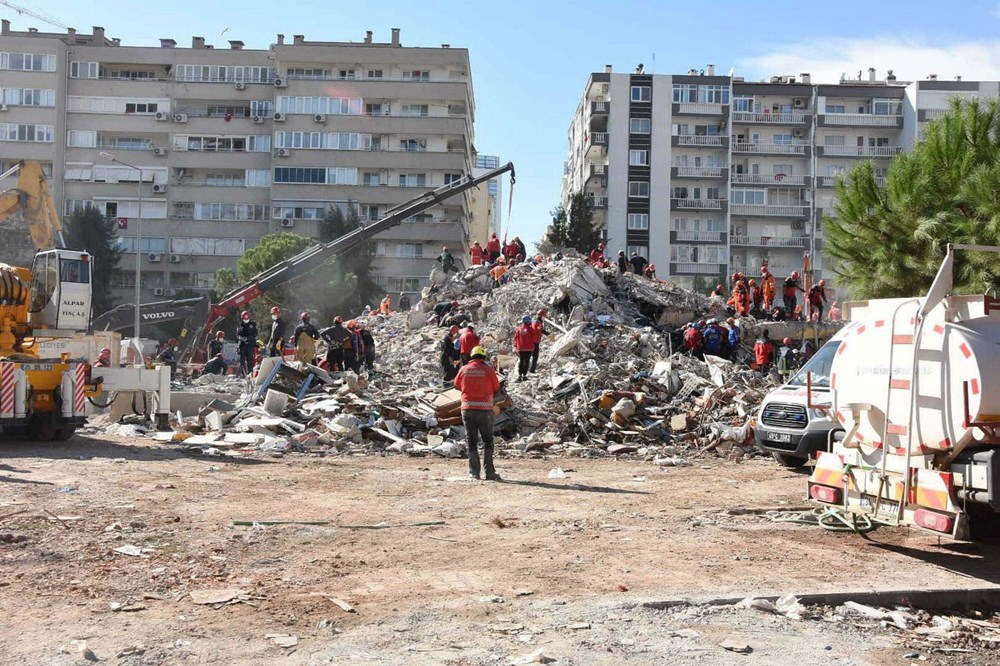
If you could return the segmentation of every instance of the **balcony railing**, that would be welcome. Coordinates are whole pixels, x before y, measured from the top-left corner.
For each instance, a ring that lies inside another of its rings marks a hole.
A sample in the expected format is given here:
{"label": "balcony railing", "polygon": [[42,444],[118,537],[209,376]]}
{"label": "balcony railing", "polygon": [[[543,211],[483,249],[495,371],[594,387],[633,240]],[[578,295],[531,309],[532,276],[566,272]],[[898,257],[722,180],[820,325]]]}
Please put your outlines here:
{"label": "balcony railing", "polygon": [[590,201],[592,208],[599,210],[604,210],[608,208],[608,197],[601,196],[599,197],[590,197]]}
{"label": "balcony railing", "polygon": [[891,127],[898,127],[902,122],[903,115],[883,115],[851,113],[824,113],[822,116],[824,125],[850,126]]}
{"label": "balcony railing", "polygon": [[671,273],[701,274],[708,275],[721,275],[725,270],[725,266],[717,263],[683,263],[671,262]]}
{"label": "balcony railing", "polygon": [[724,146],[724,137],[720,135],[675,135],[677,146],[709,146],[720,147]]}
{"label": "balcony railing", "polygon": [[589,177],[606,177],[608,174],[608,165],[600,164],[590,164]]}
{"label": "balcony railing", "polygon": [[691,241],[714,242],[721,242],[724,237],[724,232],[712,231],[678,230],[674,232],[677,241]]}
{"label": "balcony railing", "polygon": [[705,167],[683,166],[674,166],[675,172],[675,177],[693,177],[718,178],[723,177],[724,167]]}
{"label": "balcony railing", "polygon": [[732,215],[765,216],[800,217],[807,217],[807,208],[803,206],[791,205],[751,204],[740,204],[732,203],[730,206]]}
{"label": "balcony railing", "polygon": [[841,176],[834,175],[832,176],[817,176],[817,187],[836,187],[837,179]]}
{"label": "balcony railing", "polygon": [[607,146],[608,144],[609,134],[606,132],[595,132],[590,134],[590,145],[597,146]]}
{"label": "balcony railing", "polygon": [[610,111],[610,102],[606,101],[592,101],[591,104],[591,114],[608,114]]}
{"label": "balcony railing", "polygon": [[822,146],[822,155],[827,156],[866,157],[893,157],[903,149],[898,146]]}
{"label": "balcony railing", "polygon": [[701,199],[675,198],[671,200],[674,208],[679,209],[704,210],[721,210],[724,200],[718,199]]}
{"label": "balcony railing", "polygon": [[678,112],[682,114],[692,114],[721,115],[724,111],[724,105],[713,103],[689,103],[683,102],[678,104]]}
{"label": "balcony railing", "polygon": [[804,237],[780,237],[758,236],[731,236],[731,245],[736,246],[761,247],[777,247],[800,248],[805,247],[808,239]]}
{"label": "balcony railing", "polygon": [[805,155],[809,144],[785,144],[742,142],[736,142],[733,147],[733,153],[762,154]]}
{"label": "balcony railing", "polygon": [[733,121],[737,123],[768,124],[801,124],[807,121],[809,114],[804,112],[774,113],[768,112],[733,112]]}
{"label": "balcony railing", "polygon": [[734,173],[731,177],[732,184],[766,185],[803,186],[807,185],[807,176],[801,175],[786,175],[776,174],[772,175],[756,174]]}

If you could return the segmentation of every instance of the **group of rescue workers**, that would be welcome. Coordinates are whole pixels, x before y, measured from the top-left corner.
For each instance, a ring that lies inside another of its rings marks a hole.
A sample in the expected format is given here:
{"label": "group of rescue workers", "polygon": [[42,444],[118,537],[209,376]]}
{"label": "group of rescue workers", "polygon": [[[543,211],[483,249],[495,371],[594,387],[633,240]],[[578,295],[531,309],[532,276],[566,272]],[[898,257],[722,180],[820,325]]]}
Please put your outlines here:
{"label": "group of rescue workers", "polygon": [[[827,304],[826,281],[821,279],[807,291],[799,285],[800,275],[795,270],[781,282],[781,306],[777,305],[777,280],[765,264],[761,269],[760,283],[753,278],[748,278],[741,272],[734,272],[731,277],[731,289],[727,292],[723,285],[719,285],[710,293],[713,298],[724,299],[731,313],[737,316],[752,315],[757,318],[775,321],[795,321],[804,319],[802,306],[798,304],[798,292],[805,294],[805,302],[808,308],[808,319],[812,321],[822,321]],[[839,319],[840,309],[835,301],[828,312],[828,319]]]}
{"label": "group of rescue workers", "polygon": [[[627,257],[625,251],[619,251],[615,264],[620,274],[633,273],[653,280],[657,279],[655,264],[651,264],[648,260],[636,251],[631,252],[631,256]],[[589,254],[586,261],[597,268],[611,268],[612,264],[605,254],[605,244],[601,241]]]}

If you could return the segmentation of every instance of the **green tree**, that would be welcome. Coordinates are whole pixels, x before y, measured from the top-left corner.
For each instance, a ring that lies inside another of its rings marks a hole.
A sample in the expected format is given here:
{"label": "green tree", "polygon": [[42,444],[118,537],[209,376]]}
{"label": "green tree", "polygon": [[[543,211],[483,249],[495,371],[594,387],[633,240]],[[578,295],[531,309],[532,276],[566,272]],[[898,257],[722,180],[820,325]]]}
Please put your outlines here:
{"label": "green tree", "polygon": [[[217,273],[217,289],[220,294],[225,294],[250,280],[263,271],[301,252],[316,243],[314,239],[291,233],[281,233],[262,237],[257,246],[247,251],[239,260],[235,271],[223,269]],[[313,300],[318,294],[318,290],[305,282],[310,276],[303,276],[281,286],[270,289],[263,296],[252,303],[251,308],[258,324],[264,326],[263,322],[270,322],[270,309],[275,305],[280,306],[285,313],[288,320],[293,320],[297,315],[298,310],[316,306]]]}
{"label": "green tree", "polygon": [[567,247],[569,243],[569,239],[567,231],[568,223],[566,210],[561,204],[551,211],[551,221],[542,240],[538,245],[538,250],[544,254],[549,254]]}
{"label": "green tree", "polygon": [[601,229],[594,222],[594,217],[592,199],[583,192],[578,192],[571,195],[566,227],[566,245],[582,253],[589,253],[602,239]]}
{"label": "green tree", "polygon": [[88,251],[92,256],[92,268],[93,312],[95,316],[102,314],[114,305],[111,293],[111,283],[113,275],[119,270],[118,266],[122,253],[118,243],[117,224],[113,219],[105,217],[96,207],[88,206],[75,209],[64,222],[63,234],[66,247],[75,249]]}
{"label": "green tree", "polygon": [[[325,320],[332,320],[333,316],[360,312],[367,305],[376,306],[385,292],[374,281],[371,275],[373,259],[372,242],[368,241],[338,258],[329,265],[324,278],[326,282],[326,293],[321,307]],[[327,242],[336,239],[360,227],[361,223],[356,206],[350,206],[346,212],[338,206],[331,206],[319,226],[320,241]]]}
{"label": "green tree", "polygon": [[[948,243],[1000,245],[1000,116],[996,99],[963,101],[954,100],[948,114],[932,122],[912,151],[893,158],[882,184],[872,162],[861,162],[837,183],[836,217],[825,221],[826,252],[833,258],[835,276],[853,298],[900,297],[925,293],[938,269]],[[956,256],[955,275],[956,291],[978,292],[997,284],[995,257],[979,253],[961,253]]]}

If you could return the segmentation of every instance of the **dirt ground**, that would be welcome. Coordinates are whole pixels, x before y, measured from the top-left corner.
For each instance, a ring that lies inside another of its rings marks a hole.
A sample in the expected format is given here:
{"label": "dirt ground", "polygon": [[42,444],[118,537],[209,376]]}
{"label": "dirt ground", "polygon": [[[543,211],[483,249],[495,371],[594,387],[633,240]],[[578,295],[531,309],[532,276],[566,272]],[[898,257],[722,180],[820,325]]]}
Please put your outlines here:
{"label": "dirt ground", "polygon": [[[945,656],[907,646],[906,638],[832,622],[797,621],[752,610],[697,605],[660,611],[642,607],[642,602],[846,590],[976,587],[1000,583],[997,545],[952,543],[912,531],[882,528],[867,538],[772,522],[765,516],[727,513],[728,509],[804,507],[805,476],[759,458],[739,464],[716,459],[678,468],[612,460],[554,459],[500,460],[503,483],[469,481],[462,460],[398,457],[310,457],[240,459],[193,457],[170,445],[77,437],[69,443],[0,444],[0,606],[5,614],[0,640],[0,664],[77,664],[95,660],[116,664],[506,664],[539,650],[559,664],[856,664],[918,663],[917,653],[928,663],[997,664],[996,652]],[[242,589],[244,604],[195,605],[192,590]],[[329,521],[329,525],[235,526],[232,521]],[[719,647],[727,637],[747,642],[754,652],[742,656]],[[274,633],[296,637],[294,647],[277,646]],[[567,479],[547,479],[550,468],[564,468]],[[125,545],[139,547],[138,556],[113,551]],[[354,612],[343,611],[331,599],[346,600]],[[386,529],[350,528],[386,523]]]}

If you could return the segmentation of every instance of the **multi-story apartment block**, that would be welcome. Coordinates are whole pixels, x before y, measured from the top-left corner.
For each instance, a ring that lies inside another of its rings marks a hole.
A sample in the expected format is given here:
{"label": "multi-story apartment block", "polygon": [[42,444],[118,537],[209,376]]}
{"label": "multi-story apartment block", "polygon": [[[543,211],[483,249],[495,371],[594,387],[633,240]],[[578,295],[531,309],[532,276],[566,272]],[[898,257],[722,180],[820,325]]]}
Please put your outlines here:
{"label": "multi-story apartment block", "polygon": [[[356,207],[364,219],[373,220],[407,199],[473,172],[474,99],[468,50],[457,47],[402,47],[398,28],[388,43],[376,43],[370,31],[362,43],[312,42],[297,34],[289,44],[281,34],[269,49],[250,49],[233,39],[227,49],[216,49],[197,36],[188,48],[179,48],[173,39],[162,39],[160,47],[126,47],[96,26],[91,35],[12,31],[4,20],[0,56],[0,167],[27,158],[44,161],[56,196],[68,211],[90,204],[120,221],[121,242],[126,253],[142,252],[143,300],[170,296],[180,289],[211,290],[218,269],[231,266],[264,235],[288,231],[314,237],[329,206]],[[450,244],[464,257],[470,232],[471,193],[464,194],[376,237],[376,279],[389,292],[414,291],[425,285],[441,244]],[[135,273],[126,269],[117,277],[122,299],[131,298]],[[141,225],[141,247],[136,247],[135,225]]]}
{"label": "multi-story apartment block", "polygon": [[584,191],[591,199],[598,221],[604,226],[610,253],[637,251],[657,265],[658,274],[690,287],[699,276],[712,285],[737,269],[756,276],[764,260],[779,277],[801,268],[804,253],[811,255],[817,276],[824,276],[822,219],[834,214],[835,180],[860,160],[869,159],[883,176],[892,157],[915,143],[925,123],[944,112],[953,96],[997,96],[998,83],[928,80],[909,83],[897,82],[890,72],[886,80],[875,80],[875,73],[834,84],[813,84],[809,75],[774,77],[764,82],[749,82],[737,77],[715,75],[713,66],[684,75],[614,74],[610,68],[591,75],[569,130],[569,155],[563,171],[562,200],[566,206],[571,193]]}
{"label": "multi-story apartment block", "polygon": [[[502,181],[500,177],[496,177],[474,189],[472,197],[473,208],[471,214],[471,237],[470,242],[479,241],[484,248],[491,233],[495,232],[499,233],[502,220],[502,203],[501,199],[502,189]],[[477,155],[473,175],[477,177],[501,166],[499,157],[490,155]]]}

